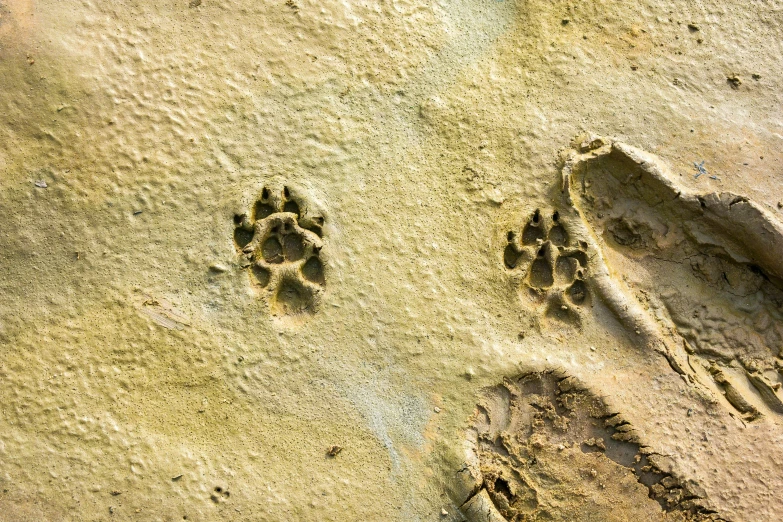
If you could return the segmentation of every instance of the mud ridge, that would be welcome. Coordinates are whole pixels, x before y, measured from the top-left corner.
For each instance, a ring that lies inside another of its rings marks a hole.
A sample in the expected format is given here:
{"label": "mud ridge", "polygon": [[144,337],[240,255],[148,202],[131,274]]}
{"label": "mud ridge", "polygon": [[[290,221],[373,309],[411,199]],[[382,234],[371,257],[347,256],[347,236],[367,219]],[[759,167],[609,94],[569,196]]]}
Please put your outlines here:
{"label": "mud ridge", "polygon": [[[623,323],[643,341],[665,355],[671,366],[690,382],[709,389],[721,397],[725,405],[748,422],[768,415],[778,419],[783,411],[783,402],[778,393],[783,380],[783,223],[744,196],[726,192],[694,193],[679,185],[662,160],[630,146],[595,136],[576,145],[565,157],[561,180],[563,194],[582,219],[574,226],[600,259],[593,271],[592,288]],[[624,283],[609,274],[627,274]]]}

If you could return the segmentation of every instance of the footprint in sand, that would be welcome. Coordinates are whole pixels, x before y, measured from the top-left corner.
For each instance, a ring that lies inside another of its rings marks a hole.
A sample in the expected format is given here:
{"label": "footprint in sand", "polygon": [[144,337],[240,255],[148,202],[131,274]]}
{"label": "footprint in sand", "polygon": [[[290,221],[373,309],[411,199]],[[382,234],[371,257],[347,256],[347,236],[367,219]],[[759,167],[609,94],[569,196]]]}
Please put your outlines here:
{"label": "footprint in sand", "polygon": [[666,472],[666,459],[645,446],[640,436],[621,414],[610,410],[604,402],[574,378],[558,371],[549,370],[520,376],[487,390],[478,406],[468,433],[466,465],[459,472],[464,502],[460,509],[470,522],[563,521],[588,521],[617,522],[631,520],[649,520],[702,522],[724,520],[708,507],[708,502],[694,493],[685,481]]}
{"label": "footprint in sand", "polygon": [[[766,417],[783,420],[783,404],[779,392],[783,377],[783,225],[771,214],[743,196],[725,192],[694,193],[678,185],[659,158],[624,144],[596,138],[584,142],[566,158],[561,185],[567,199],[582,217],[582,235],[606,265],[592,281],[597,293],[627,326],[657,346],[678,372],[718,393],[727,405],[749,421]],[[623,274],[623,281],[609,275],[609,266],[612,274]]]}

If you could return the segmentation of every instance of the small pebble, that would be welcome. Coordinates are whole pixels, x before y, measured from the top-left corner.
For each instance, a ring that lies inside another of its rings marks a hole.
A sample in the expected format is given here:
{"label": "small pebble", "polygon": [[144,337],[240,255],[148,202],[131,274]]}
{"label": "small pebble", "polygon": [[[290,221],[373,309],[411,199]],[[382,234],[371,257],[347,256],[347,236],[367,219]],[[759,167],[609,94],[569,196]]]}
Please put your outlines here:
{"label": "small pebble", "polygon": [[37,180],[39,181],[35,181],[35,186],[41,188],[47,188],[48,186],[46,182],[42,180]]}
{"label": "small pebble", "polygon": [[448,515],[448,511],[444,508],[442,508],[440,515],[444,517]]}
{"label": "small pebble", "polygon": [[435,407],[434,410],[435,413],[440,413],[441,409],[439,407]]}
{"label": "small pebble", "polygon": [[209,269],[214,272],[219,273],[223,273],[228,271],[228,267],[225,267],[227,266],[220,264],[216,263],[209,266]]}

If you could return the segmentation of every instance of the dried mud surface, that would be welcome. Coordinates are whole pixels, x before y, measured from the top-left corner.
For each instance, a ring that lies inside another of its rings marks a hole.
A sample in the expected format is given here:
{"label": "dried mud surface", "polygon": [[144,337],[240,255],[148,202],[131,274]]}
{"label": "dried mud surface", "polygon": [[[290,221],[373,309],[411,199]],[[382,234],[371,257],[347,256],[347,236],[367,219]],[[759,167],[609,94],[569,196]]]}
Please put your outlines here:
{"label": "dried mud surface", "polygon": [[783,156],[783,6],[773,1],[495,1],[379,2],[204,0],[115,2],[0,0],[0,490],[0,521],[149,520],[448,520],[682,520],[773,521],[783,509],[783,467],[781,167]]}

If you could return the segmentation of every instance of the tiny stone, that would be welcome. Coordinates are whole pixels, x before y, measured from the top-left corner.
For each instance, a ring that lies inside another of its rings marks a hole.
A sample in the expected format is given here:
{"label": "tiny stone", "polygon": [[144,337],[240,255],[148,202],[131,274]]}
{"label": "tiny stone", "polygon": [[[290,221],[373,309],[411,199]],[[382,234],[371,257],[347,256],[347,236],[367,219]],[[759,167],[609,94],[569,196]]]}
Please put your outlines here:
{"label": "tiny stone", "polygon": [[216,263],[211,265],[210,264],[209,268],[211,271],[219,273],[223,273],[228,271],[228,268],[224,265]]}
{"label": "tiny stone", "polygon": [[435,413],[440,413],[441,409],[439,407],[435,407],[434,410]]}
{"label": "tiny stone", "polygon": [[753,80],[759,80],[761,79],[761,75],[755,73],[751,75]]}
{"label": "tiny stone", "polygon": [[689,23],[687,26],[690,31],[695,32],[699,31],[700,29],[697,25],[693,23]]}
{"label": "tiny stone", "polygon": [[444,508],[442,508],[441,512],[441,516],[445,516],[444,517],[448,515],[448,511]]}
{"label": "tiny stone", "polygon": [[570,23],[570,19],[563,19],[561,22],[562,25],[564,26],[569,24]]}
{"label": "tiny stone", "polygon": [[640,335],[641,331],[640,333],[640,330],[636,329],[638,330],[635,330],[636,335]]}
{"label": "tiny stone", "polygon": [[35,181],[35,186],[41,188],[47,188],[48,186],[46,182],[42,180],[37,180],[39,181]]}

